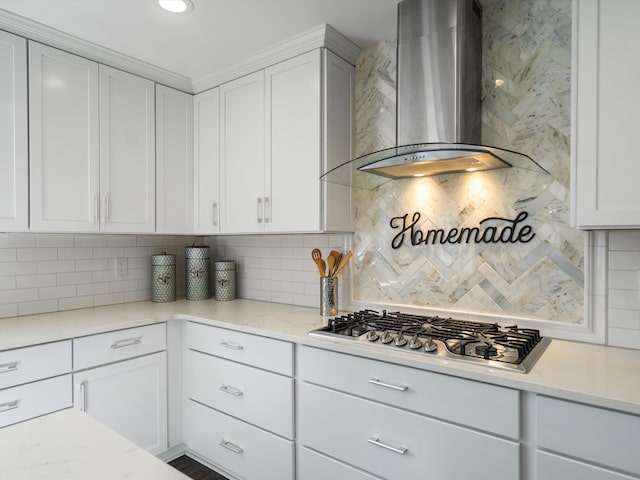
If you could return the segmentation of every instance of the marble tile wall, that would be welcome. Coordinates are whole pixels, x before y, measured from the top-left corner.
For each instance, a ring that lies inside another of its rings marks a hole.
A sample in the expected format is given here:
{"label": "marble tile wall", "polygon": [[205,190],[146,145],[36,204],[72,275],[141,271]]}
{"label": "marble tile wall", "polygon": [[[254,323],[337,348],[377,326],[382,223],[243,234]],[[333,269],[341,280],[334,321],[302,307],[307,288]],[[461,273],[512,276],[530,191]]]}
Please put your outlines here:
{"label": "marble tile wall", "polygon": [[[356,189],[357,224],[353,242],[355,261],[353,298],[359,301],[374,301],[457,311],[485,313],[516,318],[581,323],[584,319],[584,234],[569,227],[569,220],[571,0],[483,0],[483,95],[482,142],[526,153],[547,169],[551,176],[514,169],[389,182],[373,190]],[[364,50],[356,67],[356,149],[358,155],[395,145],[395,42],[385,42]],[[434,245],[391,247],[391,241],[396,232],[388,226],[391,218],[416,211],[422,214],[421,229],[473,227],[485,217],[515,218],[518,213],[526,212],[535,236],[530,243]]]}

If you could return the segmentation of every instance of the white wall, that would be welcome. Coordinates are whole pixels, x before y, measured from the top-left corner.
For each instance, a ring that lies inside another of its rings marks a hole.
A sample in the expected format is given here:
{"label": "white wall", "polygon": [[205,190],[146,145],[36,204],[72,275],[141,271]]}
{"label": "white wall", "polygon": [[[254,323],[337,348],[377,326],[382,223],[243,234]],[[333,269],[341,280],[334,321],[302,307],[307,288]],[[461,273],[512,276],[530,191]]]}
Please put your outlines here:
{"label": "white wall", "polygon": [[612,345],[640,349],[640,231],[617,231],[609,232],[608,275],[608,343]]}

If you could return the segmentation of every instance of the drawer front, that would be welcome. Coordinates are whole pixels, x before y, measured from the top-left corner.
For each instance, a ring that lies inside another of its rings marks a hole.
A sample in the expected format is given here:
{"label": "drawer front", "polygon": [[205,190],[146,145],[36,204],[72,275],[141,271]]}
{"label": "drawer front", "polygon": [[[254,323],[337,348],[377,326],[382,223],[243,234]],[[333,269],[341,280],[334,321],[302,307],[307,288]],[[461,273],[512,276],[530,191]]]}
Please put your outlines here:
{"label": "drawer front", "polygon": [[293,374],[293,345],[287,342],[245,333],[201,324],[190,321],[187,325],[187,347],[196,350],[279,373],[290,376]]}
{"label": "drawer front", "polygon": [[[313,385],[302,383],[299,388],[298,419],[298,443],[324,453],[339,460],[387,479],[408,478],[440,478],[450,480],[468,480],[471,471],[474,478],[489,478],[499,480],[512,480],[519,477],[519,444],[514,442],[424,417],[416,414]],[[499,458],[501,462],[488,462],[490,458]]]}
{"label": "drawer front", "polygon": [[192,401],[188,401],[185,416],[185,437],[187,446],[198,455],[242,478],[268,480],[293,480],[293,442],[286,440]]}
{"label": "drawer front", "polygon": [[187,397],[210,406],[247,422],[288,438],[293,439],[293,380],[289,377],[284,376],[191,350],[188,350],[186,359]]}
{"label": "drawer front", "polygon": [[72,403],[72,393],[71,374],[1,390],[0,391],[0,427],[2,427],[26,420],[49,413],[71,407]]}
{"label": "drawer front", "polygon": [[542,396],[537,396],[537,415],[538,447],[565,454],[592,462],[640,475],[640,456],[637,449],[640,444],[640,416],[605,409]]}
{"label": "drawer front", "polygon": [[71,340],[39,345],[0,352],[0,389],[14,386],[38,380],[69,373],[72,367],[71,346]]}
{"label": "drawer front", "polygon": [[544,452],[537,451],[536,454],[536,480],[565,479],[594,480],[637,480],[638,477],[632,477],[591,465],[586,464],[578,461]]}
{"label": "drawer front", "polygon": [[74,370],[80,370],[160,351],[166,350],[166,323],[150,325],[83,337],[73,340]]}
{"label": "drawer front", "polygon": [[511,389],[368,359],[309,347],[299,347],[298,352],[298,375],[303,380],[424,414],[508,437],[515,439],[519,438],[519,391]]}
{"label": "drawer front", "polygon": [[329,479],[344,480],[377,480],[378,478],[335,460],[303,447],[298,449],[297,454],[297,478],[305,480],[325,480]]}

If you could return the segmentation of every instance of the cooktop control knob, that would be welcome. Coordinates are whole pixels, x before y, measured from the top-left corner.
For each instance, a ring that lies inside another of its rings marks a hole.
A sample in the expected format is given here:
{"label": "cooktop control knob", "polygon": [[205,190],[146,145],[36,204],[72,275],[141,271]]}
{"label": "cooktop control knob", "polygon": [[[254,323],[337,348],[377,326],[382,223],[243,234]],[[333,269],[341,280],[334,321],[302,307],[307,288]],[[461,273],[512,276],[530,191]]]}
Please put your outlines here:
{"label": "cooktop control knob", "polygon": [[427,352],[432,352],[438,349],[436,344],[431,337],[428,337],[425,341],[424,346],[424,350]]}
{"label": "cooktop control knob", "polygon": [[370,328],[366,337],[368,341],[373,342],[377,341],[380,337],[378,333],[376,331],[374,327],[370,327]]}
{"label": "cooktop control knob", "polygon": [[414,334],[414,335],[409,343],[409,347],[414,350],[418,350],[418,349],[422,348],[423,344],[421,340],[418,338],[418,334]]}
{"label": "cooktop control knob", "polygon": [[389,331],[385,330],[382,335],[381,338],[381,342],[384,344],[388,344],[392,342],[393,341],[393,337]]}
{"label": "cooktop control knob", "polygon": [[407,344],[407,340],[404,336],[402,332],[399,332],[395,340],[395,345],[398,347],[402,347]]}

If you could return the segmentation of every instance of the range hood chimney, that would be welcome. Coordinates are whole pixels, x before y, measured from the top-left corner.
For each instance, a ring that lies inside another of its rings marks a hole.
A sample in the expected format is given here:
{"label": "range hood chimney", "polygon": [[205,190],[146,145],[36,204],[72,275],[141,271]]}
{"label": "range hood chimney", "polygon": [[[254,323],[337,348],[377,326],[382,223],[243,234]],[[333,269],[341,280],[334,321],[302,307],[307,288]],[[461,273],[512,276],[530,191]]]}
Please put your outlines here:
{"label": "range hood chimney", "polygon": [[[482,17],[481,8],[477,0],[403,0],[398,5],[397,80],[397,118],[396,147],[372,153],[348,162],[352,168],[391,178],[400,178],[512,167],[518,167],[542,173],[549,173],[526,155],[509,150],[481,145]],[[331,171],[322,176],[332,178],[339,184],[346,174]]]}

